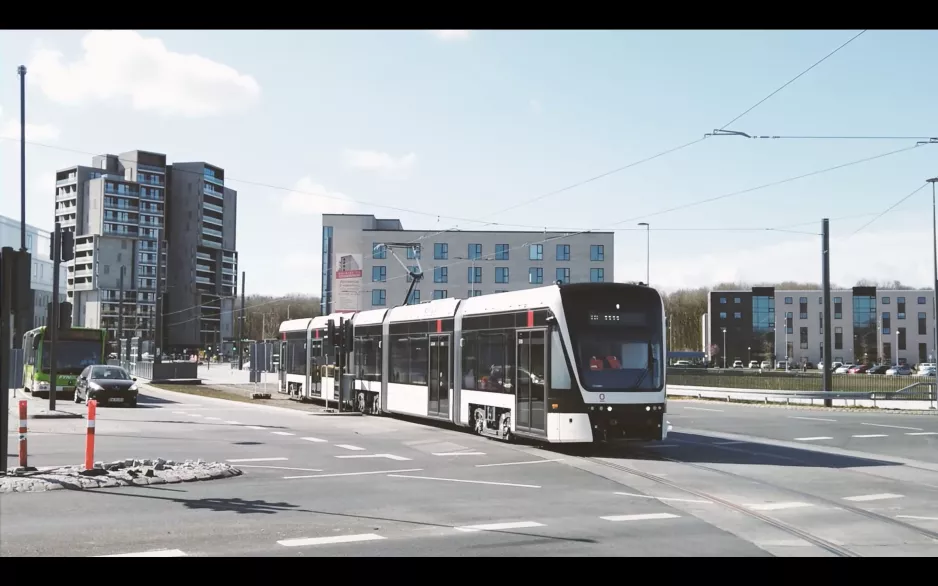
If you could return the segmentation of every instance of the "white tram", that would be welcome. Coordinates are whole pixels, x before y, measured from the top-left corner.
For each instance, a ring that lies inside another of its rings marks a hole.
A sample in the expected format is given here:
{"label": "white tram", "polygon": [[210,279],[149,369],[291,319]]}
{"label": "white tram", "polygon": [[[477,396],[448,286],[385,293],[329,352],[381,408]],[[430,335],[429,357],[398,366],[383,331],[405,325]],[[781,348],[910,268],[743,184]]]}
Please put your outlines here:
{"label": "white tram", "polygon": [[455,423],[489,436],[507,439],[515,435],[557,444],[625,439],[662,441],[667,436],[665,368],[666,344],[664,306],[659,292],[646,286],[615,283],[583,283],[551,286],[463,299],[441,299],[414,305],[288,321],[281,324],[281,391],[302,398],[338,400],[334,382],[335,352],[328,338],[328,320],[351,319],[354,341],[348,370],[355,375],[356,405],[362,412],[399,414]]}

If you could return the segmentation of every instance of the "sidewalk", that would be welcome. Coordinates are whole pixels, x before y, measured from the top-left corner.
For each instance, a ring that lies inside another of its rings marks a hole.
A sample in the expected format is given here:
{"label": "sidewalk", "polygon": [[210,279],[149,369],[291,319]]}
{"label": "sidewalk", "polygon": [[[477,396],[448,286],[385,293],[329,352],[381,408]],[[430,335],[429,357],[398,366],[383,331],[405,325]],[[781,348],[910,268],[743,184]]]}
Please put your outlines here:
{"label": "sidewalk", "polygon": [[56,411],[49,411],[49,398],[34,398],[31,393],[25,393],[22,389],[16,390],[11,389],[9,403],[9,415],[19,418],[19,405],[22,400],[27,402],[27,419],[73,419],[84,418],[87,410],[86,405],[77,404],[70,400],[63,398],[56,398]]}

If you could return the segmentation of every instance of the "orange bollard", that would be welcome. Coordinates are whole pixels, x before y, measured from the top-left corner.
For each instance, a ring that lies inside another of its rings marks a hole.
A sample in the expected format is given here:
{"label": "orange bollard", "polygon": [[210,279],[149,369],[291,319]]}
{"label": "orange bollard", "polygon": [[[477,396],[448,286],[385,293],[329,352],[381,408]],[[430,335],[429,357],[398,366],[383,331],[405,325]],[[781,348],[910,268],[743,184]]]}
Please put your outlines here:
{"label": "orange bollard", "polygon": [[27,401],[22,399],[19,403],[19,466],[23,468],[28,468],[27,459]]}
{"label": "orange bollard", "polygon": [[85,470],[92,470],[94,466],[94,447],[95,427],[96,405],[96,400],[87,400],[88,409],[86,442],[85,465]]}

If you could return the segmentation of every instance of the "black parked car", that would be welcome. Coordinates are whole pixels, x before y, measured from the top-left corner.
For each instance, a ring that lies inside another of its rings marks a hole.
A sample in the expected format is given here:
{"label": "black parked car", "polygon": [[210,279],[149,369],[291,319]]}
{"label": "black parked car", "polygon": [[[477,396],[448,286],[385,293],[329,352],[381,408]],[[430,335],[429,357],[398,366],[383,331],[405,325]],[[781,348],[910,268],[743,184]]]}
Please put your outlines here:
{"label": "black parked car", "polygon": [[115,404],[125,404],[135,408],[137,403],[138,389],[135,378],[130,377],[126,370],[118,366],[94,365],[86,368],[80,375],[77,381],[74,401],[78,403],[91,399],[96,400],[100,403]]}

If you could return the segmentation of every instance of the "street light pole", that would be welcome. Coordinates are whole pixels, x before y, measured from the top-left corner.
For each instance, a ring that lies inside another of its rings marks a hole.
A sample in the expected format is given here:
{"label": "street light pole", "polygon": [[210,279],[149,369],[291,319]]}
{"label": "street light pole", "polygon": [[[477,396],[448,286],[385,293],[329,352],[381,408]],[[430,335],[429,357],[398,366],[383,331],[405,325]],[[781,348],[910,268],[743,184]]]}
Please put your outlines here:
{"label": "street light pole", "polygon": [[726,369],[726,358],[727,354],[726,339],[726,335],[727,329],[724,327],[722,327],[723,339],[723,368]]}
{"label": "street light pole", "polygon": [[650,224],[646,222],[638,223],[639,226],[645,226],[646,230],[646,285],[650,287]]}
{"label": "street light pole", "polygon": [[938,183],[938,177],[934,177],[926,181],[932,184],[933,206],[933,251],[934,273],[933,317],[933,340],[935,343],[933,354],[936,358],[936,362],[938,362],[938,230],[936,230],[936,207],[935,184]]}

